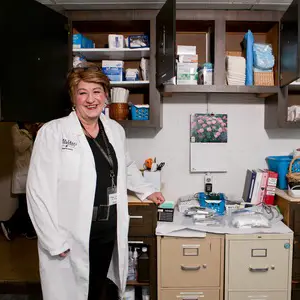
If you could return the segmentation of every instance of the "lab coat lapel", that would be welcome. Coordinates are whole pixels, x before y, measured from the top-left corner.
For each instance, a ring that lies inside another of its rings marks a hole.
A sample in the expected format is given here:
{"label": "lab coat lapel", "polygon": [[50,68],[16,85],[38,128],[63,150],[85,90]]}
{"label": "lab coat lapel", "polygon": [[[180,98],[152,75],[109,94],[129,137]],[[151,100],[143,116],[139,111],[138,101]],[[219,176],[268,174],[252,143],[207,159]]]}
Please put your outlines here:
{"label": "lab coat lapel", "polygon": [[93,154],[85,135],[77,115],[75,111],[72,111],[70,115],[71,122],[70,127],[72,131],[72,133],[76,135],[84,153],[88,153],[87,158],[88,162],[92,164],[93,167],[95,167],[95,164]]}

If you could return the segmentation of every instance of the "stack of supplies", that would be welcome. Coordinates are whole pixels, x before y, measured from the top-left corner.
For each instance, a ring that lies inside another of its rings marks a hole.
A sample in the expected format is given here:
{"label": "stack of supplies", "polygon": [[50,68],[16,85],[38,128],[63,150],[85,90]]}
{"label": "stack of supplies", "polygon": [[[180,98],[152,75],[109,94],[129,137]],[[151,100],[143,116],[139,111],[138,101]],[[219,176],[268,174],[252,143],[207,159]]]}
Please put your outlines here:
{"label": "stack of supplies", "polygon": [[245,71],[246,73],[246,62],[244,57],[232,56],[227,56],[226,58],[227,78],[227,84],[230,85],[245,85],[245,80],[246,76]]}
{"label": "stack of supplies", "polygon": [[104,60],[102,62],[102,70],[105,75],[112,81],[122,81],[123,79],[123,74],[124,62],[122,61]]}
{"label": "stack of supplies", "polygon": [[196,46],[186,46],[178,45],[177,48],[178,61],[177,64],[177,84],[179,85],[184,84],[193,85],[197,85],[198,81],[198,56],[196,53]]}
{"label": "stack of supplies", "polygon": [[129,90],[120,87],[116,87],[111,89],[111,103],[127,103],[129,95]]}

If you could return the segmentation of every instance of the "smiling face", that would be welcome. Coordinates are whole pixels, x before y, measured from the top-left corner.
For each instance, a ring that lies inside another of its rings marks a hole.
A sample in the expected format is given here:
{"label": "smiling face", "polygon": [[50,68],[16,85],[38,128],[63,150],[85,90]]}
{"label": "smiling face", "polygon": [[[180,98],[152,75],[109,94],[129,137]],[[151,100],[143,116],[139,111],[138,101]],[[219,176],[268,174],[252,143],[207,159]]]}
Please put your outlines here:
{"label": "smiling face", "polygon": [[96,83],[90,82],[80,81],[76,89],[74,100],[74,103],[76,107],[76,112],[80,120],[84,120],[87,122],[93,121],[98,119],[102,111],[105,106],[105,101],[106,103],[107,96],[102,85]]}

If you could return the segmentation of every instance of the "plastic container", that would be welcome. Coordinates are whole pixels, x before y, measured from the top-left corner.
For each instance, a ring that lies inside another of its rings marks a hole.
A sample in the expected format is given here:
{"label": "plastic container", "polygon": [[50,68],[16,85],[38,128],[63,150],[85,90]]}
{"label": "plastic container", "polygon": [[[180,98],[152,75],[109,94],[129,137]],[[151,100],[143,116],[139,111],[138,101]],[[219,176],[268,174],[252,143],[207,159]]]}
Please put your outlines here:
{"label": "plastic container", "polygon": [[142,253],[138,258],[137,275],[138,275],[137,278],[138,282],[149,282],[149,260],[148,251],[147,247],[142,247]]}
{"label": "plastic container", "polygon": [[131,114],[132,120],[149,120],[149,105],[133,105],[129,108],[131,109]]}
{"label": "plastic container", "polygon": [[200,201],[200,206],[203,207],[209,208],[215,211],[217,214],[222,215],[224,214],[225,210],[225,195],[222,193],[214,194],[216,193],[209,194],[203,193],[205,192],[200,192],[198,195],[199,203]]}
{"label": "plastic container", "polygon": [[277,186],[279,189],[286,190],[288,189],[288,185],[286,176],[288,172],[289,165],[291,161],[293,158],[293,156],[270,156],[266,158],[269,169],[272,171],[278,173],[278,177]]}

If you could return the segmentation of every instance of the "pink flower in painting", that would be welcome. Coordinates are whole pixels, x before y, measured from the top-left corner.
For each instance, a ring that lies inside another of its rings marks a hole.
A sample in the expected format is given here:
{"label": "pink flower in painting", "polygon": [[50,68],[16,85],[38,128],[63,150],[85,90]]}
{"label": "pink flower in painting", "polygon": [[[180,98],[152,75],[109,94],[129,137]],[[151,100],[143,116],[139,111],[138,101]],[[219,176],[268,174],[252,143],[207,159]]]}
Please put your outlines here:
{"label": "pink flower in painting", "polygon": [[215,133],[215,138],[218,138],[220,135],[220,133],[218,132]]}
{"label": "pink flower in painting", "polygon": [[226,120],[226,116],[223,116],[223,119]]}
{"label": "pink flower in painting", "polygon": [[226,132],[227,130],[227,128],[225,126],[223,129],[223,132]]}
{"label": "pink flower in painting", "polygon": [[211,132],[212,131],[211,127],[208,127],[206,130],[209,132]]}
{"label": "pink flower in painting", "polygon": [[212,120],[212,124],[216,124],[216,120]]}
{"label": "pink flower in painting", "polygon": [[192,128],[196,127],[196,122],[192,122]]}
{"label": "pink flower in painting", "polygon": [[223,127],[227,126],[226,125],[226,123],[221,123],[220,125]]}
{"label": "pink flower in painting", "polygon": [[198,132],[199,134],[204,132],[204,129],[202,128],[198,130]]}
{"label": "pink flower in painting", "polygon": [[223,130],[224,129],[220,128],[217,130],[221,133]]}
{"label": "pink flower in painting", "polygon": [[207,127],[207,124],[203,124],[202,126],[203,128]]}
{"label": "pink flower in painting", "polygon": [[212,126],[213,129],[216,129],[216,126]]}
{"label": "pink flower in painting", "polygon": [[222,119],[219,117],[218,116],[217,120],[219,123],[222,122]]}
{"label": "pink flower in painting", "polygon": [[198,122],[199,124],[203,124],[205,122],[201,119],[199,119]]}
{"label": "pink flower in painting", "polygon": [[211,125],[213,123],[211,121],[207,121],[207,125]]}

